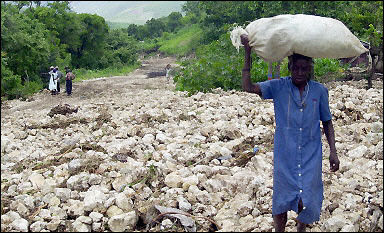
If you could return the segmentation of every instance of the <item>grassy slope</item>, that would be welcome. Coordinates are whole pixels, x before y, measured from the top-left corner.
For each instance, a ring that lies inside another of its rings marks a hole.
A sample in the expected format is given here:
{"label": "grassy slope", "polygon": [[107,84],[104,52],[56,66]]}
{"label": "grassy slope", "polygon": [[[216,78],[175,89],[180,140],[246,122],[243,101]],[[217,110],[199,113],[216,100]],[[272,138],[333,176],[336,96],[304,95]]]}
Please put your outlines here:
{"label": "grassy slope", "polygon": [[202,34],[202,29],[197,25],[191,25],[180,30],[175,34],[171,34],[165,38],[163,37],[159,42],[160,46],[159,51],[160,51],[168,55],[184,56],[191,52],[198,46],[200,38]]}

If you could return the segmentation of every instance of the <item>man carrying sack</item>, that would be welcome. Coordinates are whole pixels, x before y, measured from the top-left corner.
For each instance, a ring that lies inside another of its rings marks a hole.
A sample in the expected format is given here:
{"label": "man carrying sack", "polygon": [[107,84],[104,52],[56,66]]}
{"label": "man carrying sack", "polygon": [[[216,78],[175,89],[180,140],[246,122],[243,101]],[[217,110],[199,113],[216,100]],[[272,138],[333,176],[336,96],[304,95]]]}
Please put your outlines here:
{"label": "man carrying sack", "polygon": [[[274,141],[274,155],[272,213],[276,232],[284,232],[287,221],[287,212],[292,210],[298,213],[297,222],[297,231],[305,231],[307,225],[319,220],[323,201],[322,162],[322,148],[320,122],[321,120],[330,149],[329,162],[332,173],[338,171],[340,165],[335,146],[335,136],[329,104],[327,88],[320,83],[312,80],[314,75],[314,61],[311,57],[297,53],[299,51],[316,56],[316,51],[303,50],[297,42],[302,40],[291,41],[283,40],[281,45],[278,40],[270,42],[255,42],[259,38],[255,39],[256,35],[249,30],[240,35],[240,39],[245,51],[245,61],[242,73],[242,86],[245,91],[258,94],[262,99],[273,99],[275,113],[276,127]],[[255,84],[251,82],[250,72],[251,66],[251,54],[252,44],[257,47],[253,50],[258,54],[262,51],[263,58],[269,62],[279,61],[288,55],[288,68],[292,76],[269,80]],[[271,43],[281,47],[288,46],[279,54],[268,53],[267,48],[262,46]],[[366,51],[362,48],[361,52],[351,51],[341,52],[337,55],[328,53],[329,56],[335,56],[349,54],[356,56]],[[269,30],[283,28],[284,25],[273,25]],[[253,39],[253,43],[249,40],[250,35]],[[336,29],[329,27],[330,32]],[[279,20],[273,22],[279,24]],[[318,56],[328,55],[324,53]],[[352,43],[356,42],[354,37]],[[284,34],[288,30],[284,29]],[[292,34],[291,38],[296,37]],[[299,34],[304,32],[296,32]]]}

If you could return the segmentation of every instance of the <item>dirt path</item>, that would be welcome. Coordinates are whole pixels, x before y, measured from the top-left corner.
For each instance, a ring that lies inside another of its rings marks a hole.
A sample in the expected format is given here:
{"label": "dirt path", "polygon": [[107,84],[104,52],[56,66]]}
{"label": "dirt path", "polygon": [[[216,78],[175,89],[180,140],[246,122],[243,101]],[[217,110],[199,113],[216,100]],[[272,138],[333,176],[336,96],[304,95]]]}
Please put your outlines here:
{"label": "dirt path", "polygon": [[105,78],[100,78],[73,83],[73,90],[71,96],[67,96],[65,92],[65,81],[61,81],[61,93],[55,96],[51,95],[49,91],[45,90],[36,94],[29,101],[14,100],[6,102],[1,106],[1,118],[7,116],[10,112],[32,110],[38,110],[47,109],[47,111],[60,104],[80,105],[84,102],[97,102],[99,96],[111,96],[127,92],[136,92],[140,90],[156,89],[173,90],[174,86],[172,79],[168,82],[164,76],[152,78],[147,78],[146,73],[153,71],[162,71],[168,63],[173,67],[177,66],[176,62],[176,58],[168,57],[152,57],[142,61],[142,66],[126,76],[117,76]]}

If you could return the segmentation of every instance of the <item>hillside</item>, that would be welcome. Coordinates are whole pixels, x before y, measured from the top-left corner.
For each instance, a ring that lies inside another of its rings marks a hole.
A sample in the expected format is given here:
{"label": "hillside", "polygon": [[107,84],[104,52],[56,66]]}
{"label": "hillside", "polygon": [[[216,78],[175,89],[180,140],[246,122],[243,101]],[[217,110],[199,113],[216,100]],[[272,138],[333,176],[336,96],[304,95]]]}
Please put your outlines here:
{"label": "hillside", "polygon": [[107,21],[114,23],[125,23],[142,25],[152,18],[158,18],[166,16],[173,12],[181,12],[182,4],[186,1],[71,1],[70,4],[72,10],[78,13],[85,13],[96,14],[103,17]]}

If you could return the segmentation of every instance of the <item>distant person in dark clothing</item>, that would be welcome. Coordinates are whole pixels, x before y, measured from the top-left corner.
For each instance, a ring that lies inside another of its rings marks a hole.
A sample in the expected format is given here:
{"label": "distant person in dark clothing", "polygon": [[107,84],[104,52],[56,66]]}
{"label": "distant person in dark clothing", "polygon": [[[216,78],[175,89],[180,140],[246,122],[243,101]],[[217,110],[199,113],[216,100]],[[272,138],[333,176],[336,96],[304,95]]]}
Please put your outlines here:
{"label": "distant person in dark clothing", "polygon": [[67,96],[70,96],[72,93],[72,81],[75,77],[75,76],[72,72],[68,67],[65,67],[66,73],[66,90]]}
{"label": "distant person in dark clothing", "polygon": [[65,75],[60,71],[58,66],[55,67],[57,75],[57,80],[56,78],[57,82],[57,92],[60,93],[60,78],[61,78]]}

